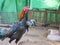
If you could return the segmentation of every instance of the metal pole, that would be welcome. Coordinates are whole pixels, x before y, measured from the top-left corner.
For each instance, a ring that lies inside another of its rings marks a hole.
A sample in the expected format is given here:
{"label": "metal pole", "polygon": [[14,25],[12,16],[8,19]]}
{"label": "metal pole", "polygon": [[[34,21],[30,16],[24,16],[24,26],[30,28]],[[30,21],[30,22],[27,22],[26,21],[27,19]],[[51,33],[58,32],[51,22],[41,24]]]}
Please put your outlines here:
{"label": "metal pole", "polygon": [[18,20],[19,18],[18,17],[18,13],[17,2],[19,0],[15,0],[16,2],[16,13]]}
{"label": "metal pole", "polygon": [[[26,0],[26,6],[30,6],[30,0]],[[26,15],[26,20],[28,20],[28,12]]]}

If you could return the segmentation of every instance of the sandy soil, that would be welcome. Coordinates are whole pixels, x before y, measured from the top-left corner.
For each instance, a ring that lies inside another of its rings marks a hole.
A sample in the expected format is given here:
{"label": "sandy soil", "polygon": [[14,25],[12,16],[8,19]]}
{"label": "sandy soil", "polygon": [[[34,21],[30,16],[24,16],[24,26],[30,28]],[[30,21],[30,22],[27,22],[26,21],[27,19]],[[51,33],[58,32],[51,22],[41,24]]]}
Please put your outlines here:
{"label": "sandy soil", "polygon": [[[29,32],[25,33],[19,42],[18,45],[56,45],[54,42],[47,40],[46,35],[47,37],[47,29],[45,28],[41,29],[43,28],[37,27],[31,27],[33,28],[29,28]],[[9,38],[7,38],[3,41],[4,42],[0,41],[0,45],[8,45],[8,42]],[[10,44],[12,45],[16,45],[14,42],[14,41]]]}

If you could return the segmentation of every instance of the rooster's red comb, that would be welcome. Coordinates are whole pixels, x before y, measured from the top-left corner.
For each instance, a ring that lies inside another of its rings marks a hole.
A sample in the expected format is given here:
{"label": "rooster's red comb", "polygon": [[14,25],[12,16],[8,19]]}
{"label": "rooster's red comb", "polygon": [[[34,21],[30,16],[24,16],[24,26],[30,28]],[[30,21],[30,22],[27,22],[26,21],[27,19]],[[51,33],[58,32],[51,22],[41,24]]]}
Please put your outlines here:
{"label": "rooster's red comb", "polygon": [[30,6],[26,6],[24,9],[24,11],[28,11],[30,8]]}

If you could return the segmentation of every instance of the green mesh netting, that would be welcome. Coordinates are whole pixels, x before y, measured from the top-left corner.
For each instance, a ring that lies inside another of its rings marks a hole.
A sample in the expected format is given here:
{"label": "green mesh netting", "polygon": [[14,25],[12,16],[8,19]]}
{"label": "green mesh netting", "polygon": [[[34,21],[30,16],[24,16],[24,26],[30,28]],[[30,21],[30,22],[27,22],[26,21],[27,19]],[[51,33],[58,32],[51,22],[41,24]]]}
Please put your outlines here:
{"label": "green mesh netting", "polygon": [[[31,0],[31,2],[30,2],[30,7],[31,7],[31,9],[39,9],[40,10],[43,11],[43,10],[48,9],[48,10],[57,10],[59,7],[60,6],[60,0]],[[60,22],[59,18],[60,19],[60,14],[58,15],[56,13],[50,14],[50,12],[48,12],[48,14],[47,14],[47,22],[56,22],[57,21],[57,22]],[[39,20],[40,20],[40,23],[42,21],[43,22],[46,21],[46,18],[44,18],[45,15],[44,12],[41,12],[41,14]],[[35,13],[36,14],[37,12]],[[36,16],[36,15],[35,15]],[[37,18],[37,17],[36,17]]]}
{"label": "green mesh netting", "polygon": [[46,9],[44,8],[49,9],[58,9],[58,8],[60,4],[60,0],[31,0],[30,4],[31,8],[31,9],[35,8],[42,9]]}
{"label": "green mesh netting", "polygon": [[15,23],[13,22],[18,21],[18,14],[21,12],[19,11],[23,11],[22,10],[26,5],[26,0],[0,0],[0,23]]}

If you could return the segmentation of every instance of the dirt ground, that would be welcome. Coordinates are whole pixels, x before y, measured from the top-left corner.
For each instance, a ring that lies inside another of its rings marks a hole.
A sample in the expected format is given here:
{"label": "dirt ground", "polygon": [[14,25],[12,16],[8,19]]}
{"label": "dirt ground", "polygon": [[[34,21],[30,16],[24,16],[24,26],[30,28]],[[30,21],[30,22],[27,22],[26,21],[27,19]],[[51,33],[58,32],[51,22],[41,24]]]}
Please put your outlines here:
{"label": "dirt ground", "polygon": [[[18,45],[60,45],[60,43],[59,42],[49,41],[46,37],[48,32],[46,28],[36,27],[31,27],[30,29],[29,27],[29,32],[26,32],[21,39],[18,44]],[[0,41],[0,45],[8,45],[8,42],[9,38],[7,38],[3,41],[4,42]],[[14,41],[10,44],[12,45],[16,45],[14,42]],[[57,43],[58,43],[59,44],[57,44]]]}

